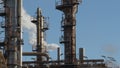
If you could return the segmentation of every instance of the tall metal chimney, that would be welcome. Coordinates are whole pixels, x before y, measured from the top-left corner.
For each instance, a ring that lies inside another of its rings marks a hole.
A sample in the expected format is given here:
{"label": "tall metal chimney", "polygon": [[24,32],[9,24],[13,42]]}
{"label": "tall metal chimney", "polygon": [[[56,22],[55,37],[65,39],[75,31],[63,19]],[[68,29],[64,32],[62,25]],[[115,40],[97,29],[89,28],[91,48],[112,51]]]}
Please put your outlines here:
{"label": "tall metal chimney", "polygon": [[75,15],[77,12],[78,8],[79,0],[61,0],[60,4],[59,1],[56,5],[56,9],[57,9],[63,12],[64,14],[62,18],[61,25],[63,30],[61,31],[63,31],[63,35],[61,39],[62,39],[60,43],[64,43],[64,46],[65,50],[64,48],[65,54],[65,64],[76,64],[76,15]]}

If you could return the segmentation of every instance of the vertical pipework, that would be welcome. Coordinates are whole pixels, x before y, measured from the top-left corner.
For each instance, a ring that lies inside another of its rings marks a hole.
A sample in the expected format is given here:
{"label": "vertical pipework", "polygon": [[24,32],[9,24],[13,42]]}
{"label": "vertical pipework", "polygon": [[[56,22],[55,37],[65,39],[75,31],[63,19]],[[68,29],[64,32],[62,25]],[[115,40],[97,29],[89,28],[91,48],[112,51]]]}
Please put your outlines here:
{"label": "vertical pipework", "polygon": [[21,37],[22,38],[21,34],[22,36],[21,32],[22,34],[21,29],[21,14],[22,4],[22,0],[17,0],[17,35],[18,39],[17,43],[18,49],[18,62],[19,68],[22,68],[22,45],[21,47],[22,43]]}
{"label": "vertical pipework", "polygon": [[58,66],[60,63],[60,48],[58,46],[57,51],[58,53],[57,54]]}
{"label": "vertical pipework", "polygon": [[[43,41],[43,37],[42,26],[43,22],[42,15],[40,8],[37,8],[37,24],[36,22],[37,28],[37,52],[43,53],[42,52],[43,44],[42,46]],[[42,62],[42,56],[38,55],[37,57],[37,61],[40,62]],[[39,64],[38,62],[38,68],[41,64],[42,63]]]}
{"label": "vertical pipework", "polygon": [[5,32],[5,39],[6,45],[5,50],[6,48],[5,55],[7,62],[8,68],[18,68],[18,61],[19,63],[18,58],[18,54],[19,56],[17,43],[18,41],[18,34],[17,30],[18,26],[16,25],[18,25],[17,20],[17,4],[18,0],[4,0],[5,4],[5,10],[6,14],[5,19],[5,27],[6,25]]}
{"label": "vertical pipework", "polygon": [[64,12],[64,16],[62,21],[61,24],[62,22],[63,33],[64,37],[63,35],[64,42],[61,43],[64,43],[65,59],[65,64],[76,64],[76,15],[75,14],[77,13],[79,1],[77,0],[61,0],[61,5],[57,5],[56,8],[57,9],[63,12]]}
{"label": "vertical pipework", "polygon": [[[44,20],[44,17],[42,16],[42,12],[40,8],[37,8],[37,20],[32,20],[32,22],[36,24],[37,28],[37,44],[36,51],[39,53],[46,53],[44,42],[44,32],[48,29],[43,28],[46,27],[43,25],[47,25],[46,24]],[[46,58],[38,54],[37,56],[37,60],[38,64],[37,62],[37,67],[41,67],[44,63],[42,62],[48,59],[44,59]]]}
{"label": "vertical pipework", "polygon": [[83,64],[84,56],[84,49],[83,48],[79,48],[79,58],[80,64]]}

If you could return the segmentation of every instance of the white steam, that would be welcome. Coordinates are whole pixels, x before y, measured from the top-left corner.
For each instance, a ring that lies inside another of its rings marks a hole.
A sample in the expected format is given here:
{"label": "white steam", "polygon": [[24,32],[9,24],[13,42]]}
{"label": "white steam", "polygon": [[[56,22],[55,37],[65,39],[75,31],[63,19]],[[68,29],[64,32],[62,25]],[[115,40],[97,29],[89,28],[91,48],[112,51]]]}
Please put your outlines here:
{"label": "white steam", "polygon": [[103,49],[104,52],[110,55],[115,55],[118,51],[118,47],[116,45],[108,44],[109,45],[104,45],[102,49]]}
{"label": "white steam", "polygon": [[49,44],[48,43],[44,41],[44,45],[45,45],[47,50],[55,50],[60,46],[56,44],[55,43]]}
{"label": "white steam", "polygon": [[[58,46],[59,48],[60,46],[54,43],[50,44],[49,44],[45,41],[43,41],[43,45],[44,45],[46,50],[49,51],[57,50]],[[33,47],[33,49],[36,49],[36,43],[35,39],[32,41],[35,41]]]}
{"label": "white steam", "polygon": [[21,25],[22,23],[22,28],[27,30],[29,35],[29,43],[33,45],[35,44],[36,40],[36,25],[31,22],[31,20],[34,18],[32,17],[28,14],[27,13],[22,7],[22,13],[21,11],[22,15],[22,21]]}
{"label": "white steam", "polygon": [[[36,45],[36,33],[37,33],[36,29],[36,25],[30,21],[34,18],[31,16],[22,8],[22,24],[21,22],[22,25],[22,29],[26,29],[29,35],[29,42],[32,46],[33,45],[34,48]],[[53,44],[49,44],[45,41],[44,40],[44,44],[48,51],[49,50],[56,50],[59,46],[59,45],[52,43]]]}

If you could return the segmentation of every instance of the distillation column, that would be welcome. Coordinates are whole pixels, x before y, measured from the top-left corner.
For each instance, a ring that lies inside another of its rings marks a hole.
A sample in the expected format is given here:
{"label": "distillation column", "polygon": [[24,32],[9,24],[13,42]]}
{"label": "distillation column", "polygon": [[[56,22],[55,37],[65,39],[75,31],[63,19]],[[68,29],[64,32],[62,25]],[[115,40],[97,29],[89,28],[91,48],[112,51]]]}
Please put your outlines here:
{"label": "distillation column", "polygon": [[[44,43],[45,42],[44,37],[44,33],[47,29],[48,31],[48,26],[44,26],[48,24],[45,22],[43,15],[42,17],[42,12],[40,8],[37,8],[37,24],[36,22],[37,28],[37,52],[40,53],[45,53],[46,55],[46,49]],[[41,63],[37,64],[39,65],[37,66],[43,68],[40,66],[43,66],[43,61],[45,61],[45,57],[44,57],[40,55],[37,56],[37,61]]]}
{"label": "distillation column", "polygon": [[[43,20],[42,15],[40,8],[37,8],[37,24],[36,22],[37,28],[37,52],[38,52],[42,53],[43,51],[43,35],[44,35],[42,31],[43,23],[42,18]],[[38,55],[37,57],[37,61],[40,62],[44,61],[42,60],[42,56]],[[38,66],[38,67],[42,66],[41,65],[39,65],[43,63],[39,63]]]}
{"label": "distillation column", "polygon": [[56,10],[57,9],[63,12],[64,14],[64,16],[62,18],[61,25],[63,29],[62,32],[63,30],[63,36],[61,37],[63,40],[62,39],[60,43],[64,43],[65,58],[65,64],[76,64],[76,15],[74,14],[76,14],[78,9],[78,5],[80,1],[78,0],[61,0],[60,4],[59,1],[56,6]]}
{"label": "distillation column", "polygon": [[21,50],[21,0],[4,0],[5,7],[5,11],[6,15],[5,16],[5,57],[7,61],[8,68],[21,68],[22,62],[21,55],[22,57]]}
{"label": "distillation column", "polygon": [[[42,17],[42,12],[40,8],[37,8],[37,20],[33,20],[32,22],[36,24],[37,30],[37,43],[36,52],[41,53],[47,54],[46,53],[46,49],[44,43],[45,39],[44,41],[44,34],[47,29],[48,31],[48,26],[46,26],[47,24],[45,21],[43,15]],[[43,61],[48,60],[44,58],[46,57],[42,57],[44,56],[38,54],[37,56],[37,60],[38,64],[37,62],[37,67],[41,67],[42,68],[43,64]]]}

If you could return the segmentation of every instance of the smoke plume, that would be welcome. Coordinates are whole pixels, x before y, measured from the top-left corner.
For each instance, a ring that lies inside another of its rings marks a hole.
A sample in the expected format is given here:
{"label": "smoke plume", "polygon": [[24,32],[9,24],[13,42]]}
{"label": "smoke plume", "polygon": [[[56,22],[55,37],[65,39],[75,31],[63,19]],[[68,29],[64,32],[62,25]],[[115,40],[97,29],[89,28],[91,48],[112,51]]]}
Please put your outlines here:
{"label": "smoke plume", "polygon": [[60,45],[54,44],[56,43],[48,44],[45,40],[44,43],[45,47],[46,45],[47,50],[56,50],[59,46]]}
{"label": "smoke plume", "polygon": [[[32,46],[33,45],[34,48],[36,45],[36,33],[37,33],[36,29],[36,25],[30,21],[33,19],[35,19],[31,16],[22,8],[22,24],[21,22],[22,26],[22,29],[26,29],[29,35],[29,42]],[[56,44],[55,43],[49,44],[48,44],[45,40],[44,43],[45,47],[46,45],[47,50],[55,50],[60,46]]]}
{"label": "smoke plume", "polygon": [[21,24],[23,29],[26,29],[27,33],[28,31],[29,37],[29,43],[33,45],[35,44],[36,40],[36,25],[31,22],[31,20],[34,18],[32,17],[22,8],[22,13],[21,11],[22,15],[22,23]]}
{"label": "smoke plume", "polygon": [[118,50],[117,46],[110,44],[106,45],[104,45],[102,49],[103,49],[104,52],[110,55],[115,55],[118,51]]}

